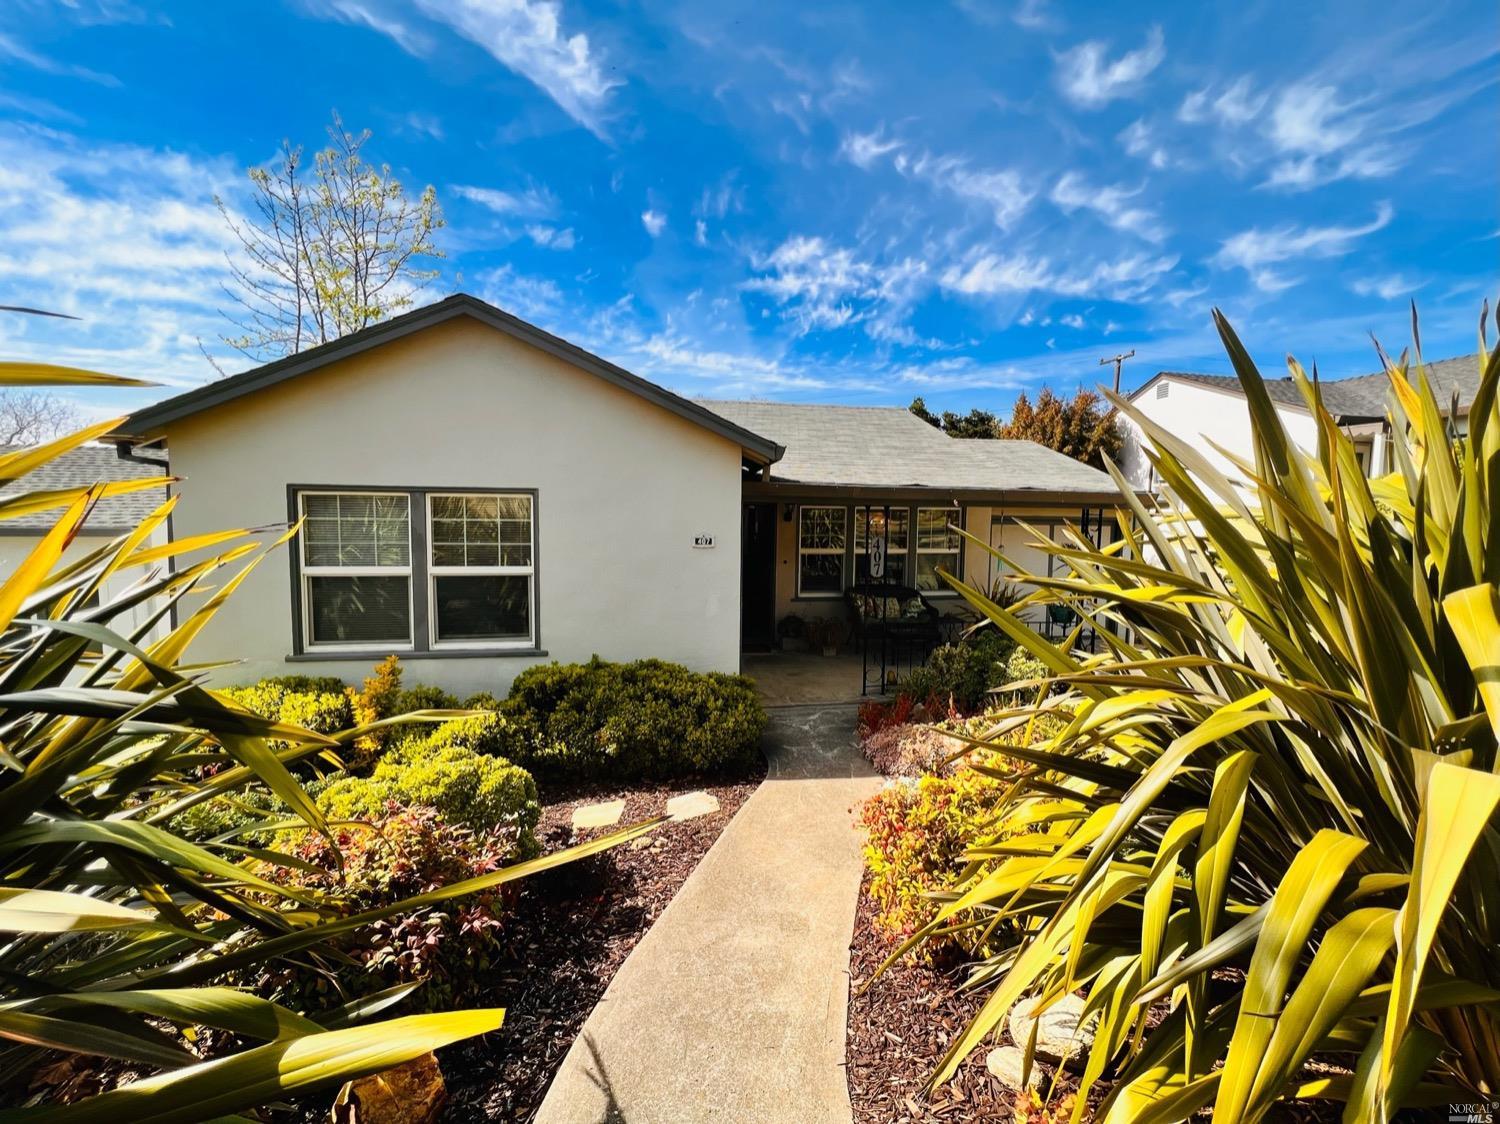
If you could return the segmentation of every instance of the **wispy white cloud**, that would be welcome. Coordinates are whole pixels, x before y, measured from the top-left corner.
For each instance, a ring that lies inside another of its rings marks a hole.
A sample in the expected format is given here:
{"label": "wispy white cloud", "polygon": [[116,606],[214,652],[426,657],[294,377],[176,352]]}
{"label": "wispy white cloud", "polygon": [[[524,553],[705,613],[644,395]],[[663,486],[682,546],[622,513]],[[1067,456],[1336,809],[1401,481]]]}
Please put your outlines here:
{"label": "wispy white cloud", "polygon": [[884,126],[868,133],[849,132],[844,135],[839,150],[840,154],[861,169],[868,170],[882,157],[901,148],[903,143],[898,139],[886,137]]}
{"label": "wispy white cloud", "polygon": [[304,0],[305,7],[314,15],[366,28],[390,38],[410,54],[424,57],[433,49],[430,37],[417,29],[385,0]]}
{"label": "wispy white cloud", "polygon": [[1360,225],[1297,226],[1285,224],[1272,229],[1251,228],[1226,239],[1211,261],[1220,267],[1244,269],[1258,289],[1267,292],[1276,292],[1297,285],[1302,278],[1287,275],[1271,268],[1283,263],[1312,258],[1327,258],[1347,253],[1358,240],[1387,226],[1395,215],[1390,202],[1381,202],[1371,222]]}
{"label": "wispy white cloud", "polygon": [[1062,22],[1051,9],[1050,0],[1020,0],[1012,10],[1011,18],[1017,25],[1030,30],[1059,30]]}
{"label": "wispy white cloud", "polygon": [[[414,0],[416,11],[478,45],[507,68],[523,76],[545,92],[567,115],[597,135],[605,137],[611,91],[623,83],[607,74],[606,67],[583,31],[568,35],[563,29],[562,5],[556,0]],[[386,35],[411,54],[426,57],[434,52],[434,40],[428,28],[412,22],[410,9],[387,0],[302,0],[313,14],[365,27]]]}
{"label": "wispy white cloud", "polygon": [[480,297],[524,319],[549,326],[555,323],[565,306],[566,300],[559,286],[550,279],[523,275],[507,264],[479,274],[475,279]]}
{"label": "wispy white cloud", "polygon": [[1222,91],[1207,87],[1189,93],[1178,108],[1177,117],[1186,123],[1202,123],[1213,120],[1229,125],[1242,125],[1258,117],[1267,102],[1267,94],[1256,92],[1249,76],[1242,76]]}
{"label": "wispy white cloud", "polygon": [[1159,143],[1153,131],[1144,119],[1138,119],[1119,133],[1117,139],[1128,154],[1144,160],[1152,167],[1160,170],[1168,167],[1171,162],[1169,152],[1163,144]]}
{"label": "wispy white cloud", "polygon": [[228,304],[221,287],[229,280],[228,257],[239,249],[211,198],[216,191],[233,205],[243,181],[237,169],[225,161],[206,161],[170,151],[127,145],[90,143],[58,132],[36,128],[0,127],[0,303],[41,307],[82,317],[78,323],[9,316],[0,321],[0,348],[9,355],[91,367],[177,385],[199,381],[212,373],[199,350],[199,339],[218,357],[236,365],[217,337],[235,330],[217,311]]}
{"label": "wispy white cloud", "polygon": [[752,255],[751,264],[758,274],[742,285],[745,291],[763,293],[781,307],[783,317],[794,325],[798,336],[859,324],[873,340],[910,346],[928,345],[905,322],[905,313],[927,285],[928,267],[914,257],[900,257],[884,263],[867,260],[848,247],[834,245],[817,236],[792,236],[766,255]]}
{"label": "wispy white cloud", "polygon": [[588,36],[581,32],[566,36],[562,29],[562,7],[552,0],[416,0],[422,11],[473,41],[506,66],[530,80],[548,94],[571,117],[596,134],[603,136],[609,94],[621,82],[607,75],[599,57],[591,49]]}
{"label": "wispy white cloud", "polygon": [[957,156],[937,156],[925,153],[912,159],[899,153],[894,160],[895,167],[904,174],[927,181],[968,201],[982,205],[992,214],[995,224],[1002,229],[1009,228],[1027,209],[1035,193],[1026,187],[1020,174],[1012,169],[975,168],[966,158]]}
{"label": "wispy white cloud", "polygon": [[1055,76],[1059,89],[1070,101],[1083,108],[1094,109],[1134,93],[1148,75],[1158,67],[1165,57],[1164,35],[1160,26],[1152,26],[1143,45],[1112,60],[1107,56],[1108,44],[1100,40],[1090,40],[1056,55]]}
{"label": "wispy white cloud", "polygon": [[571,250],[575,247],[576,239],[574,230],[570,227],[561,229],[543,224],[528,224],[525,228],[526,233],[533,243],[541,247],[561,251]]}
{"label": "wispy white cloud", "polygon": [[1349,283],[1349,289],[1357,295],[1367,297],[1376,297],[1387,302],[1410,297],[1423,287],[1424,282],[1416,281],[1398,273],[1374,278],[1358,278]]}
{"label": "wispy white cloud", "polygon": [[454,194],[485,207],[496,214],[521,218],[545,219],[554,217],[560,208],[556,198],[546,187],[533,184],[520,191],[507,191],[488,187],[459,184],[451,188]]}
{"label": "wispy white cloud", "polygon": [[83,67],[59,61],[27,46],[9,34],[0,32],[0,57],[7,58],[41,72],[58,76],[75,78],[110,87],[117,87],[121,84],[116,77]]}
{"label": "wispy white cloud", "polygon": [[662,212],[652,209],[648,209],[640,215],[643,227],[651,237],[656,238],[664,232],[668,222],[667,216]]}
{"label": "wispy white cloud", "polygon": [[1154,287],[1160,278],[1175,267],[1179,258],[1175,255],[1132,254],[1119,259],[1076,265],[1056,266],[1049,257],[1018,253],[1004,254],[991,251],[983,251],[972,255],[965,261],[948,267],[941,276],[941,283],[945,289],[971,296],[990,296],[1039,292],[1123,300],[1137,299]]}
{"label": "wispy white cloud", "polygon": [[1141,194],[1142,189],[1127,189],[1118,185],[1104,186],[1091,185],[1078,173],[1070,171],[1064,174],[1055,185],[1050,196],[1051,201],[1063,211],[1070,214],[1079,209],[1090,210],[1115,229],[1134,234],[1149,241],[1160,242],[1167,234],[1154,211],[1131,202]]}

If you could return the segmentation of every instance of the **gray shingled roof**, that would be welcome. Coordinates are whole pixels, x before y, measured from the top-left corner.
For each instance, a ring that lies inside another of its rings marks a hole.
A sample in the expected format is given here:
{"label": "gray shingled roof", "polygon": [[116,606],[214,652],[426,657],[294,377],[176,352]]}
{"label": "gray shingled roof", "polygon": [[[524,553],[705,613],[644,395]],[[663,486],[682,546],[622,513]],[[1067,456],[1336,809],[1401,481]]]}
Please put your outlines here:
{"label": "gray shingled roof", "polygon": [[[84,444],[0,489],[0,496],[89,486],[97,483],[165,476],[165,465],[150,465],[122,459],[112,446]],[[168,497],[164,486],[102,499],[87,518],[83,533],[104,534],[131,529],[153,511]],[[50,529],[56,522],[61,509],[54,509],[0,521],[0,533],[42,531]],[[16,452],[22,446],[0,446],[0,453]]]}
{"label": "gray shingled roof", "polygon": [[949,491],[1023,491],[1118,494],[1112,480],[1104,473],[1031,441],[954,439],[902,408],[795,404],[768,402],[700,400],[703,406],[741,426],[785,446],[783,458],[771,467],[771,481],[810,485],[900,489],[925,488]]}
{"label": "gray shingled roof", "polygon": [[[1376,419],[1385,417],[1389,379],[1382,371],[1369,374],[1338,379],[1321,379],[1320,386],[1324,403],[1335,417],[1342,420]],[[1460,412],[1467,410],[1479,385],[1480,377],[1480,361],[1477,353],[1428,363],[1425,370],[1440,406],[1445,412],[1456,390],[1459,396]],[[1235,376],[1172,371],[1162,371],[1140,389],[1162,378],[1182,380],[1243,394],[1240,380]],[[1278,404],[1306,406],[1301,394],[1289,377],[1265,380],[1268,396]]]}

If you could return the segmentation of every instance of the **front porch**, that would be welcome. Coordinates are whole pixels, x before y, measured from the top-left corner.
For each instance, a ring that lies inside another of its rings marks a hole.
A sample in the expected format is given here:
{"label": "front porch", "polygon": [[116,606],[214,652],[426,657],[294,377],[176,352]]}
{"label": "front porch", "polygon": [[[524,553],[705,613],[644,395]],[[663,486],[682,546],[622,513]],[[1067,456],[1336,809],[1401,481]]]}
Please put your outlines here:
{"label": "front porch", "polygon": [[810,652],[773,651],[757,653],[745,653],[742,660],[743,673],[754,680],[763,704],[768,708],[817,704],[848,704],[862,701],[861,686],[862,659],[858,652],[845,652],[829,657]]}

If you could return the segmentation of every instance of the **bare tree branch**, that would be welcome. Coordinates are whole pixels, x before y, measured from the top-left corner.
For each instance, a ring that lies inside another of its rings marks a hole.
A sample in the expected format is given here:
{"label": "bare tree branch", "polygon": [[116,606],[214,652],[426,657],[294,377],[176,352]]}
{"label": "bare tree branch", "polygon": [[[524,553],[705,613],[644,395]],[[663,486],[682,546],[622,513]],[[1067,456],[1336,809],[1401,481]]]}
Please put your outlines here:
{"label": "bare tree branch", "polygon": [[0,391],[0,445],[28,445],[37,444],[75,430],[80,427],[79,411],[71,401],[44,392],[7,389]]}

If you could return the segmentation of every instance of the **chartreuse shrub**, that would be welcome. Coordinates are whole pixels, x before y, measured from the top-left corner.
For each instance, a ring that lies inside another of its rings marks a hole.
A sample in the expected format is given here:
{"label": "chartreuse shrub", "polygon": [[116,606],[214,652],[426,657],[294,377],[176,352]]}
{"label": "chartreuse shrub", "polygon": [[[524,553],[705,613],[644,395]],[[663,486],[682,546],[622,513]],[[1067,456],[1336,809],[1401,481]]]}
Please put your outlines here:
{"label": "chartreuse shrub", "polygon": [[1108,651],[1087,656],[1050,643],[973,588],[951,584],[1049,669],[1055,690],[1035,704],[1066,723],[1035,746],[978,743],[1026,770],[994,800],[995,819],[1031,829],[1022,849],[976,829],[964,853],[970,866],[927,935],[935,940],[952,920],[1010,918],[1019,928],[975,969],[987,1000],[933,1075],[940,1084],[1029,996],[1045,1006],[1080,988],[1101,1020],[1084,1062],[1075,1120],[1105,1074],[1111,1082],[1093,1116],[1103,1122],[1180,1121],[1211,1108],[1215,1122],[1264,1120],[1289,1098],[1342,1099],[1347,1121],[1391,1120],[1405,1105],[1493,1100],[1500,1092],[1500,686],[1500,409],[1500,348],[1490,352],[1481,329],[1482,376],[1462,436],[1445,419],[1420,362],[1388,363],[1392,469],[1373,481],[1298,364],[1288,366],[1319,435],[1312,456],[1293,446],[1255,366],[1222,316],[1217,326],[1250,405],[1255,458],[1227,475],[1186,438],[1117,403],[1144,432],[1161,497],[1147,503],[1121,482],[1121,541],[1099,550],[1080,536],[1049,546],[1054,572],[1032,574],[1005,560],[1036,592],[1026,600],[1064,604],[1094,625]]}
{"label": "chartreuse shrub", "polygon": [[344,776],[334,780],[317,794],[316,803],[330,820],[377,820],[395,810],[417,805],[431,807],[449,824],[499,839],[512,840],[514,857],[529,858],[539,850],[533,832],[541,812],[536,786],[529,772],[492,753],[497,741],[488,729],[503,723],[497,715],[485,715],[444,724],[424,737],[409,741],[384,755],[368,777]]}
{"label": "chartreuse shrub", "polygon": [[[942,903],[934,897],[957,885],[964,873],[966,849],[979,839],[988,838],[995,816],[993,805],[1002,781],[972,769],[963,769],[951,776],[924,775],[912,782],[891,783],[861,807],[861,823],[866,833],[863,857],[870,876],[869,892],[877,908],[875,923],[880,932],[894,942],[904,941],[931,923]],[[977,926],[963,929],[947,928],[922,945],[920,954],[931,959],[946,950],[943,943],[951,941],[964,950],[973,950],[979,937]]]}
{"label": "chartreuse shrub", "polygon": [[[37,447],[0,453],[0,522],[52,511],[56,520],[0,583],[0,891],[0,986],[0,1084],[25,1090],[46,1071],[119,1064],[143,1075],[126,1087],[60,1105],[40,1084],[28,1121],[180,1122],[242,1117],[253,1109],[403,1063],[446,1044],[497,1028],[504,1012],[484,1009],[377,1019],[382,1002],[344,1008],[324,1003],[297,1011],[216,981],[253,978],[312,960],[343,964],[345,941],[419,958],[422,910],[454,908],[460,929],[513,880],[638,835],[636,828],[563,852],[509,866],[515,840],[479,841],[449,866],[461,828],[422,821],[434,840],[420,878],[385,860],[393,879],[375,900],[330,882],[303,886],[267,875],[266,855],[253,856],[235,841],[193,841],[175,826],[214,797],[263,792],[308,826],[303,838],[358,854],[351,834],[335,833],[291,768],[314,754],[342,755],[373,730],[364,723],[329,733],[257,713],[202,687],[184,661],[190,643],[268,550],[279,548],[242,531],[154,545],[177,500],[169,498],[133,529],[101,541],[81,534],[101,498],[161,487],[149,479],[39,492],[23,492],[12,485],[67,452],[118,428],[123,419],[111,419]],[[0,385],[132,385],[106,375],[29,363],[0,363]],[[322,697],[326,684],[298,683],[291,693]],[[161,607],[145,624],[128,623],[143,604]],[[403,967],[396,979],[434,978],[437,973]],[[200,1052],[208,1041],[223,1049],[209,1059]]]}
{"label": "chartreuse shrub", "polygon": [[751,682],[742,676],[714,673],[695,673],[677,664],[651,659],[621,664],[593,658],[588,664],[541,664],[520,673],[498,711],[528,744],[511,758],[534,771],[587,777],[665,777],[744,766],[756,760],[767,717]]}

